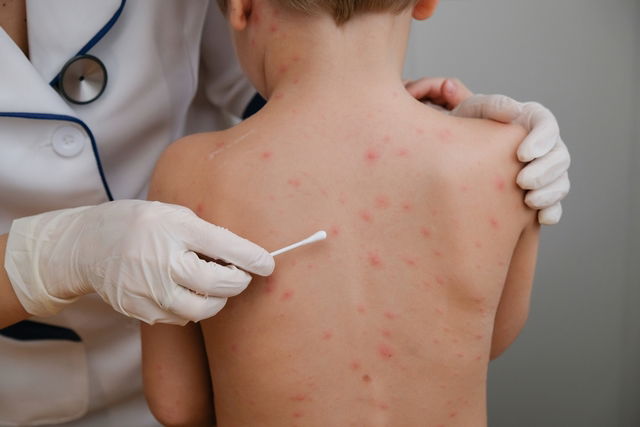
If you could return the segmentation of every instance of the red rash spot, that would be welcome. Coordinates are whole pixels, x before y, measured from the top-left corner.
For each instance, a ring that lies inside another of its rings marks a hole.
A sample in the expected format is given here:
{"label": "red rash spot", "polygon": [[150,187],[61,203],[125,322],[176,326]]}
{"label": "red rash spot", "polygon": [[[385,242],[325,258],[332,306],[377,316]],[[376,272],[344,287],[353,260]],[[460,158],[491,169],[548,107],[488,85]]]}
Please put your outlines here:
{"label": "red rash spot", "polygon": [[381,155],[379,151],[375,149],[371,148],[365,152],[365,159],[367,163],[371,164],[375,162],[379,159]]}
{"label": "red rash spot", "polygon": [[412,203],[408,202],[404,202],[402,205],[402,207],[403,211],[407,212],[411,212],[413,210],[413,206]]}
{"label": "red rash spot", "polygon": [[437,136],[441,139],[442,142],[451,142],[453,137],[453,134],[451,130],[447,129],[442,129],[437,132]]}
{"label": "red rash spot", "polygon": [[449,418],[454,418],[459,414],[456,412],[452,412],[449,414]]}
{"label": "red rash spot", "polygon": [[371,378],[369,375],[366,374],[362,376],[362,381],[366,383],[370,383],[372,379]]}
{"label": "red rash spot", "polygon": [[254,47],[256,46],[256,40],[257,39],[253,38],[251,40],[251,46]]}
{"label": "red rash spot", "polygon": [[299,393],[290,397],[290,400],[296,402],[302,402],[306,400],[308,400],[308,395],[303,393]]}
{"label": "red rash spot", "polygon": [[377,195],[375,202],[375,206],[378,208],[384,209],[389,207],[390,203],[388,197],[384,195],[379,195],[378,197]]}
{"label": "red rash spot", "polygon": [[363,314],[366,312],[366,309],[364,305],[358,305],[356,309],[358,313]]}
{"label": "red rash spot", "polygon": [[293,81],[294,86],[295,85],[299,84],[300,80],[299,78],[295,78]]}
{"label": "red rash spot", "polygon": [[416,129],[416,134],[420,135],[424,135],[425,131],[423,130],[425,129],[419,128]]}
{"label": "red rash spot", "polygon": [[506,185],[505,180],[501,177],[496,177],[495,181],[494,182],[496,190],[500,191],[504,191]]}
{"label": "red rash spot", "polygon": [[295,188],[299,188],[301,185],[301,181],[298,179],[296,179],[292,178],[287,181],[289,185],[290,185]]}
{"label": "red rash spot", "polygon": [[477,241],[474,243],[475,247],[479,249],[483,247],[482,243],[478,241]]}
{"label": "red rash spot", "polygon": [[475,334],[475,338],[478,340],[480,340],[484,339],[484,336],[480,334],[476,335]]}
{"label": "red rash spot", "polygon": [[433,253],[434,256],[438,257],[442,257],[443,255],[443,253],[442,252],[438,250],[434,250]]}
{"label": "red rash spot", "polygon": [[286,301],[290,300],[293,296],[294,295],[294,291],[292,290],[287,290],[282,294],[281,299],[282,301]]}
{"label": "red rash spot", "polygon": [[432,342],[437,345],[441,343],[442,342],[438,339],[433,339]]}
{"label": "red rash spot", "polygon": [[232,344],[231,347],[231,351],[234,353],[236,353],[238,349],[236,344]]}
{"label": "red rash spot", "polygon": [[303,414],[300,412],[294,412],[292,415],[293,418],[299,418],[303,417]]}
{"label": "red rash spot", "polygon": [[369,263],[372,267],[382,267],[383,263],[382,264],[382,260],[378,254],[374,252],[370,252],[368,255],[368,259]]}
{"label": "red rash spot", "polygon": [[382,336],[386,338],[391,338],[392,334],[390,330],[386,329],[382,329],[381,332]]}
{"label": "red rash spot", "polygon": [[412,267],[416,267],[417,265],[417,259],[413,258],[405,258],[404,261],[407,266]]}
{"label": "red rash spot", "polygon": [[273,293],[275,291],[276,287],[276,282],[274,278],[272,277],[267,277],[266,280],[265,292],[269,294]]}
{"label": "red rash spot", "polygon": [[361,211],[360,214],[360,218],[364,221],[370,223],[373,221],[373,217],[371,213],[368,211]]}
{"label": "red rash spot", "polygon": [[278,31],[278,27],[274,24],[273,23],[270,27],[270,32],[275,33]]}
{"label": "red rash spot", "polygon": [[464,358],[464,354],[462,353],[458,353],[455,355],[459,358]]}
{"label": "red rash spot", "polygon": [[410,153],[408,149],[404,148],[401,148],[396,151],[396,155],[399,157],[408,157]]}
{"label": "red rash spot", "polygon": [[422,227],[420,231],[423,237],[428,239],[429,238],[431,237],[431,231],[430,229],[426,227]]}
{"label": "red rash spot", "polygon": [[298,63],[301,59],[299,55],[295,55],[292,57],[292,61],[297,63],[297,61]]}
{"label": "red rash spot", "polygon": [[460,191],[464,193],[466,193],[469,189],[469,187],[465,185],[464,185],[460,187]]}
{"label": "red rash spot", "polygon": [[482,356],[481,355],[477,355],[479,356],[476,356],[475,360],[477,361],[481,361],[482,360]]}
{"label": "red rash spot", "polygon": [[350,365],[350,369],[353,371],[356,371],[360,369],[361,365],[359,361],[352,361]]}
{"label": "red rash spot", "polygon": [[398,316],[397,314],[392,312],[386,311],[384,314],[384,315],[387,319],[392,320],[396,319]]}
{"label": "red rash spot", "polygon": [[282,93],[278,93],[274,95],[274,99],[279,100],[284,98],[284,94]]}
{"label": "red rash spot", "polygon": [[393,357],[393,351],[389,346],[385,344],[382,344],[378,346],[378,353],[381,357],[385,359],[389,359]]}
{"label": "red rash spot", "polygon": [[284,65],[280,66],[278,70],[280,74],[286,74],[288,70],[288,66]]}
{"label": "red rash spot", "polygon": [[331,339],[333,335],[332,331],[324,331],[322,337],[323,340],[327,341]]}
{"label": "red rash spot", "polygon": [[389,409],[389,405],[383,402],[379,402],[377,406],[381,409],[384,410],[385,410]]}
{"label": "red rash spot", "polygon": [[490,219],[489,217],[489,222],[492,228],[497,230],[498,228],[499,230],[500,226],[499,222],[496,218],[492,217]]}
{"label": "red rash spot", "polygon": [[438,315],[443,315],[444,313],[444,311],[442,309],[438,308],[436,308],[436,311]]}
{"label": "red rash spot", "polygon": [[273,153],[269,151],[266,151],[261,154],[261,158],[264,160],[268,160],[272,158],[273,154]]}
{"label": "red rash spot", "polygon": [[444,280],[441,276],[436,276],[436,282],[440,285],[444,285],[445,281]]}
{"label": "red rash spot", "polygon": [[200,217],[203,212],[203,210],[204,208],[202,203],[198,203],[198,205],[196,207],[196,214]]}
{"label": "red rash spot", "polygon": [[330,228],[329,233],[331,236],[335,237],[339,236],[341,231],[339,226],[335,225]]}

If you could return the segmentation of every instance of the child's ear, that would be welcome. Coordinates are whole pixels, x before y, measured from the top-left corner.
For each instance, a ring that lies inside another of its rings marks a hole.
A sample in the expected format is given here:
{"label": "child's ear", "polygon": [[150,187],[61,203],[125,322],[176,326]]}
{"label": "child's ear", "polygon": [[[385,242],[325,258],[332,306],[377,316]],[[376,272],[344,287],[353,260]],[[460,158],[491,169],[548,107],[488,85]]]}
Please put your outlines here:
{"label": "child's ear", "polygon": [[417,20],[424,20],[430,18],[434,14],[437,7],[439,3],[439,0],[419,0],[414,7],[413,12],[413,18]]}
{"label": "child's ear", "polygon": [[250,16],[252,12],[253,6],[253,0],[229,0],[228,5],[228,16],[229,22],[231,26],[234,30],[241,31],[245,29],[249,21]]}

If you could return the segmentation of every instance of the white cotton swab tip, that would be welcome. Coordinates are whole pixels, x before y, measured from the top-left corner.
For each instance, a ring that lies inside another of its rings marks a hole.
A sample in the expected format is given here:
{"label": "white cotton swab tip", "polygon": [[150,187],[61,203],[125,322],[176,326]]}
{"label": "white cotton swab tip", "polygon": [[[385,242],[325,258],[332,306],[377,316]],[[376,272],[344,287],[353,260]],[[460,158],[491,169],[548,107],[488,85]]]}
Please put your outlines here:
{"label": "white cotton swab tip", "polygon": [[319,231],[311,236],[301,241],[288,246],[270,253],[270,255],[274,257],[281,254],[285,253],[297,248],[320,241],[327,239],[327,233],[324,231]]}

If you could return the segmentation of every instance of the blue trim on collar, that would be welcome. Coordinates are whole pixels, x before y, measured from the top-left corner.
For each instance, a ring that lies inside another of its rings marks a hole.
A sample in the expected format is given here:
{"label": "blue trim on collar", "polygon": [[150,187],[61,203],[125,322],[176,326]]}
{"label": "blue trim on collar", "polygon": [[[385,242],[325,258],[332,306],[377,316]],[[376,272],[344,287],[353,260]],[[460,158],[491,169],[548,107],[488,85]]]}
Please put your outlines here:
{"label": "blue trim on collar", "polygon": [[8,112],[0,112],[0,117],[7,117],[31,119],[42,120],[55,120],[72,122],[82,126],[89,136],[91,141],[93,151],[97,166],[103,186],[109,201],[113,201],[114,200],[106,178],[100,158],[96,141],[89,127],[81,120],[72,116],[64,115],[40,113]]}
{"label": "blue trim on collar", "polygon": [[[84,55],[102,39],[115,24],[119,18],[125,6],[127,0],[121,0],[121,4],[112,17],[98,32],[83,46],[75,56]],[[60,77],[60,71],[49,84],[53,87],[57,87]]]}

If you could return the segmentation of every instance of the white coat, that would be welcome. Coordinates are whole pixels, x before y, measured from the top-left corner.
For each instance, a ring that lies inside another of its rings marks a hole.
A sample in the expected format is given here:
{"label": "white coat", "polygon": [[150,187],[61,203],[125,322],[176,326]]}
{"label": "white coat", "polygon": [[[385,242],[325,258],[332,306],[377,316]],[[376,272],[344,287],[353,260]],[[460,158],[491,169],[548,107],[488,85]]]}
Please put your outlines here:
{"label": "white coat", "polygon": [[[255,92],[243,75],[234,56],[227,25],[213,0],[27,0],[27,10],[30,59],[26,57],[0,27],[0,233],[8,232],[12,219],[52,210],[107,202],[110,193],[114,199],[145,198],[148,182],[156,160],[170,142],[188,133],[226,127],[242,112]],[[75,426],[140,426],[157,425],[147,409],[142,392],[138,322],[120,316],[97,297],[89,295],[55,317],[30,320],[67,328],[79,339],[18,339],[0,335],[0,425],[36,425],[60,423]],[[108,83],[102,97],[87,105],[70,104],[50,85],[66,62],[79,53],[88,53],[100,59],[107,69]]]}

